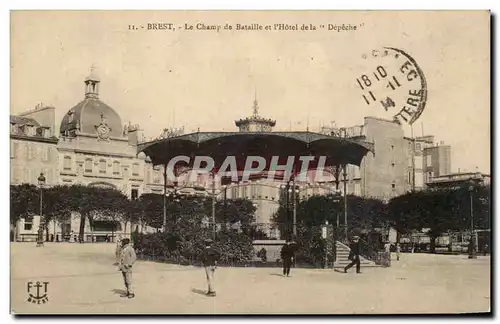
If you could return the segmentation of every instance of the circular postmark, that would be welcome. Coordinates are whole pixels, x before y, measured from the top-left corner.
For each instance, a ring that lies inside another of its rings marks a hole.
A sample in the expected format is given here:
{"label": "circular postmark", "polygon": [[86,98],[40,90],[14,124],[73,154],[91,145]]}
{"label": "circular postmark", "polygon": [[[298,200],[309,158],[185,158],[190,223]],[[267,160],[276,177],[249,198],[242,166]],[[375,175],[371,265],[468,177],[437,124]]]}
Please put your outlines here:
{"label": "circular postmark", "polygon": [[359,98],[364,105],[379,107],[384,114],[392,116],[392,119],[400,123],[413,124],[421,115],[426,105],[427,97],[427,83],[423,72],[413,57],[401,49],[390,47],[383,47],[362,55],[364,71],[356,77],[354,81],[360,93]]}

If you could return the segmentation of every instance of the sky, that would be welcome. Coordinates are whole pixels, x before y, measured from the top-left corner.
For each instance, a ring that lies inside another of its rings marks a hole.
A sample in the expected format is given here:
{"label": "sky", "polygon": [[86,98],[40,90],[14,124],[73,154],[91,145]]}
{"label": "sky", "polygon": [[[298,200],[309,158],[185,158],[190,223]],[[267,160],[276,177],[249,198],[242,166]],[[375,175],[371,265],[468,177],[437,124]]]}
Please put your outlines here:
{"label": "sky", "polygon": [[[55,106],[57,127],[65,113],[84,98],[84,80],[93,64],[101,80],[100,99],[112,107],[121,117],[123,123],[139,124],[149,138],[158,136],[163,128],[184,126],[186,131],[237,131],[234,121],[251,114],[254,97],[258,99],[261,115],[277,120],[275,130],[318,130],[321,125],[353,126],[362,124],[365,116],[390,117],[383,109],[367,105],[363,100],[355,78],[374,69],[379,63],[362,57],[383,46],[402,49],[413,57],[424,73],[427,81],[428,97],[425,110],[413,126],[414,135],[430,135],[452,147],[452,170],[490,172],[490,17],[487,11],[435,11],[379,12],[367,11],[239,12],[93,11],[68,12],[30,11],[11,13],[11,95],[10,112],[14,114],[31,109],[38,103]],[[285,24],[314,25],[317,30],[261,31],[223,30],[225,23],[232,25],[257,23],[263,25]],[[173,23],[177,30],[147,30],[148,23]],[[343,31],[320,29],[320,25],[356,26],[356,30]],[[222,31],[196,30],[197,23],[208,25],[221,25]],[[184,30],[185,24],[193,25],[194,31]],[[410,128],[405,126],[406,135],[410,136]]]}

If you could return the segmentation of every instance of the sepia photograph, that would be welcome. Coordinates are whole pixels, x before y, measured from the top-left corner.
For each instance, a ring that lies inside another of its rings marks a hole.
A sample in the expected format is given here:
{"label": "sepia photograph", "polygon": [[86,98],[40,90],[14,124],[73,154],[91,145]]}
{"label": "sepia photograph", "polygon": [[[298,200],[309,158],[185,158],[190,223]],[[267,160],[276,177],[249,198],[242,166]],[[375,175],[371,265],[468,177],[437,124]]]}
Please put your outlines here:
{"label": "sepia photograph", "polygon": [[373,315],[492,314],[491,164],[492,14],[489,10],[126,10],[11,10],[10,14],[10,245],[10,313],[14,315],[44,314],[61,315]]}

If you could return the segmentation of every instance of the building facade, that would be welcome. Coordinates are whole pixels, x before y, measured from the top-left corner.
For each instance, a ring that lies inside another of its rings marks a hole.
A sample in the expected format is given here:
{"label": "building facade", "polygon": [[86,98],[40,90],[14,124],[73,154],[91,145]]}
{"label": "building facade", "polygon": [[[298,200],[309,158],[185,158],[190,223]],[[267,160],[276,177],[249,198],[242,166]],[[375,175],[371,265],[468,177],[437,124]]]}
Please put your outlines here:
{"label": "building facade", "polygon": [[[10,136],[11,152],[11,184],[21,184],[25,183],[38,185],[37,179],[40,173],[44,173],[46,180],[45,186],[78,184],[118,189],[130,198],[136,198],[145,193],[164,193],[162,166],[153,167],[150,160],[143,154],[137,154],[137,145],[144,137],[138,125],[124,125],[118,113],[100,99],[100,79],[92,72],[84,81],[85,90],[83,99],[68,111],[61,120],[58,137],[55,136],[55,108],[39,106],[32,110],[11,117],[11,132]],[[85,240],[100,239],[112,233],[128,233],[132,231],[131,225],[126,229],[123,224],[111,224],[105,221],[97,221],[93,229],[87,223],[85,227]],[[48,224],[49,232],[61,240],[79,232],[80,218],[76,213],[69,224]],[[35,239],[41,217],[35,216],[32,221],[34,226],[28,226],[22,218],[17,227],[16,240],[31,240]]]}
{"label": "building facade", "polygon": [[[30,184],[39,186],[38,179],[42,173],[45,178],[45,184],[50,185],[57,184],[58,180],[57,174],[58,156],[57,146],[58,140],[54,135],[53,128],[53,121],[51,124],[50,119],[54,117],[55,108],[38,105],[35,109],[25,114],[18,116],[10,116],[10,183],[14,185],[25,184]],[[38,229],[40,220],[38,216],[30,219],[21,219],[16,226],[12,226],[11,229],[13,236],[19,238],[32,236]],[[29,115],[34,115],[38,119],[30,118]]]}
{"label": "building facade", "polygon": [[[405,137],[402,126],[396,122],[374,117],[365,117],[363,125],[349,127],[342,129],[346,137],[360,139],[374,143],[375,149],[375,154],[366,154],[360,166],[349,165],[347,168],[346,193],[366,197],[372,197],[387,200],[393,197],[401,195],[412,190],[423,190],[434,177],[445,175],[451,173],[451,146],[440,143],[435,143],[434,136]],[[332,134],[340,133],[339,129],[322,127],[322,132]],[[343,192],[343,180],[342,176],[340,188]]]}
{"label": "building facade", "polygon": [[428,188],[434,189],[455,188],[461,187],[469,185],[482,186],[490,186],[491,176],[489,175],[478,172],[460,172],[458,173],[454,173],[438,176],[431,179],[427,184]]}

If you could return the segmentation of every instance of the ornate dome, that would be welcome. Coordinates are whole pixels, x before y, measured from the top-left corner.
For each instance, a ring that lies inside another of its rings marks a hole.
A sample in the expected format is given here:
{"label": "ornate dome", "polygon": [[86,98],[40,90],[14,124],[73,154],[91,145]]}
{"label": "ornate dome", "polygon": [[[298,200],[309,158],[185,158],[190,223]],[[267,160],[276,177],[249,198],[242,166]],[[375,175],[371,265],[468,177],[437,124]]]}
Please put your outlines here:
{"label": "ornate dome", "polygon": [[114,137],[123,137],[121,118],[112,108],[99,99],[99,80],[91,70],[91,75],[86,78],[84,82],[86,86],[85,99],[69,110],[62,119],[60,127],[60,133],[64,136],[73,136],[78,129],[81,133],[96,134],[101,138]]}

